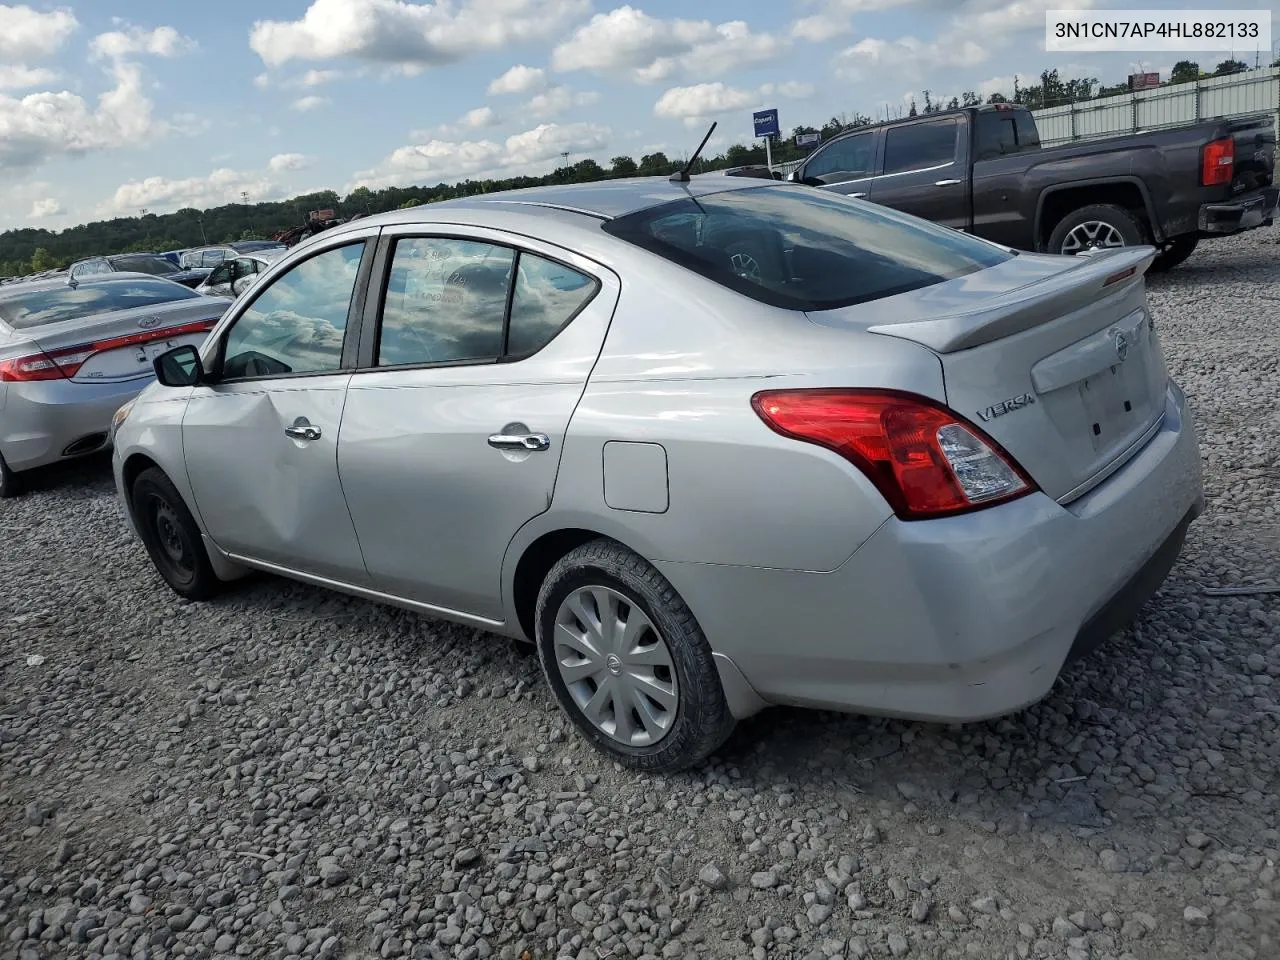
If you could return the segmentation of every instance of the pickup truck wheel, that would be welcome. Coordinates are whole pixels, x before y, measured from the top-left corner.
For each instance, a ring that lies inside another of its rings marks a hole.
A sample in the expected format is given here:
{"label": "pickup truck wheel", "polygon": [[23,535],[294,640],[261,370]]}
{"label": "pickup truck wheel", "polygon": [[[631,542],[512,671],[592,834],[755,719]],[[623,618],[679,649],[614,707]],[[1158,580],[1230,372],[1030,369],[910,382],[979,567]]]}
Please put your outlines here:
{"label": "pickup truck wheel", "polygon": [[1125,208],[1110,204],[1092,204],[1079,209],[1069,214],[1060,221],[1051,233],[1047,252],[1066,255],[1077,255],[1092,249],[1142,245],[1149,242],[1145,225]]}
{"label": "pickup truck wheel", "polygon": [[1195,234],[1186,236],[1176,237],[1164,246],[1154,259],[1151,270],[1155,272],[1167,271],[1179,265],[1189,258],[1197,246],[1199,237]]}

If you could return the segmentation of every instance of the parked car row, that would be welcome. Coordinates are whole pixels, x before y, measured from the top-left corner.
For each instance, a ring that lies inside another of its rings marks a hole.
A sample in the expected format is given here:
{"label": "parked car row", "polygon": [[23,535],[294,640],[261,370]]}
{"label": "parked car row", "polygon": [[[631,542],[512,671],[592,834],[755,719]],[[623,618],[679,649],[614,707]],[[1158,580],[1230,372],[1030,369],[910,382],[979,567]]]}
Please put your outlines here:
{"label": "parked car row", "polygon": [[[156,381],[116,411],[110,428],[114,476],[125,513],[163,580],[188,600],[206,599],[246,572],[261,570],[461,622],[533,645],[557,701],[588,740],[623,763],[653,772],[689,767],[716,750],[738,720],[774,703],[949,721],[1001,716],[1042,698],[1064,666],[1121,627],[1163,582],[1203,501],[1198,449],[1185,396],[1167,374],[1144,283],[1158,251],[1148,244],[1072,257],[1023,251],[836,193],[764,178],[675,176],[496,193],[386,213],[335,227],[272,259],[211,329],[155,357]],[[40,334],[49,365],[74,364],[79,354]],[[4,319],[30,317],[26,337],[41,325],[39,304],[8,308]],[[1,369],[61,376],[30,355]]]}

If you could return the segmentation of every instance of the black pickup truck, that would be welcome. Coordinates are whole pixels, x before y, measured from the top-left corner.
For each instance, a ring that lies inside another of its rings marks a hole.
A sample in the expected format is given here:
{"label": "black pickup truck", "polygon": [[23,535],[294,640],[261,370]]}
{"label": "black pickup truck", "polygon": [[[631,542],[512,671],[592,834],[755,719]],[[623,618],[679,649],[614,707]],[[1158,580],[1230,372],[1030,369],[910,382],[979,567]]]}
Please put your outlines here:
{"label": "black pickup truck", "polygon": [[1160,249],[1153,269],[1168,269],[1187,259],[1201,238],[1220,236],[1272,224],[1280,192],[1274,182],[1276,138],[1271,115],[1207,121],[1156,131],[1079,142],[1059,147],[1042,147],[1033,114],[1023,106],[1001,104],[946,111],[850,130],[817,149],[788,179],[868,200],[974,234],[1014,248],[1071,255],[1098,247],[1150,244]]}

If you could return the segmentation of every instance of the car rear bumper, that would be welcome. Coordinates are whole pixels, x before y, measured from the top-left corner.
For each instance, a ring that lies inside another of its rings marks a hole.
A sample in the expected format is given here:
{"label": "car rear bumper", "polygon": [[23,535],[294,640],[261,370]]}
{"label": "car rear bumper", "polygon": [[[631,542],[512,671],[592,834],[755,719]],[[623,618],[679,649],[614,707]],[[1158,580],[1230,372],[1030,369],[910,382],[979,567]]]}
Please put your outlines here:
{"label": "car rear bumper", "polygon": [[1277,212],[1277,205],[1280,200],[1280,188],[1270,187],[1225,204],[1203,204],[1199,211],[1199,231],[1208,234],[1229,234],[1251,229],[1272,223]]}
{"label": "car rear bumper", "polygon": [[1010,713],[1043,698],[1070,657],[1081,655],[1123,626],[1156,591],[1177,558],[1188,523],[1204,508],[1198,446],[1181,391],[1171,385],[1160,430],[1128,464],[1089,493],[1065,506],[1039,493],[984,511],[925,522],[886,521],[838,570],[824,573],[671,563],[657,564],[696,614],[715,652],[731,660],[756,693],[767,702],[953,722],[975,720]]}
{"label": "car rear bumper", "polygon": [[9,384],[0,425],[0,454],[12,470],[19,471],[34,468],[107,448],[111,418],[116,410],[134,397],[151,382],[151,377],[137,377],[126,380],[96,383],[67,380],[53,380]]}

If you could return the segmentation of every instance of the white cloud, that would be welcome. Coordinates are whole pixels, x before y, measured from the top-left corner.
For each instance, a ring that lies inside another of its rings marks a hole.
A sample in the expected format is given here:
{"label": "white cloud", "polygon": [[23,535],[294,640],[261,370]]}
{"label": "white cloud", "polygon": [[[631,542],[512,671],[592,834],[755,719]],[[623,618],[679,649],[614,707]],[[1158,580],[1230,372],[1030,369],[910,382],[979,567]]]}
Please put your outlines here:
{"label": "white cloud", "polygon": [[117,60],[109,68],[115,86],[99,97],[96,109],[91,108],[83,98],[68,91],[35,93],[19,98],[0,95],[0,168],[24,168],[36,166],[54,154],[80,155],[95,151],[143,144],[153,135],[164,131],[165,127],[152,119],[152,102],[144,94],[141,72],[136,64]]}
{"label": "white cloud", "polygon": [[0,5],[0,62],[14,64],[49,56],[58,51],[63,44],[78,27],[78,21],[70,10],[61,9],[48,12],[39,12],[26,5]]}
{"label": "white cloud", "polygon": [[541,87],[545,85],[545,71],[541,68],[534,68],[523,65],[515,65],[494,80],[488,85],[487,93],[491,95],[514,94],[525,93]]}
{"label": "white cloud", "polygon": [[303,87],[309,88],[321,85],[332,81],[338,79],[342,76],[342,72],[338,70],[326,70],[310,69],[298,80],[298,84]]}
{"label": "white cloud", "polygon": [[32,68],[20,65],[10,65],[0,64],[0,89],[17,89],[30,87],[51,82],[56,79],[57,75],[54,71],[44,68]]}
{"label": "white cloud", "polygon": [[436,140],[447,140],[459,137],[464,137],[475,131],[497,126],[502,123],[502,118],[491,108],[486,106],[473,109],[462,115],[456,122],[441,124],[431,129],[410,131],[410,139],[426,142]]}
{"label": "white cloud", "polygon": [[491,107],[485,106],[469,110],[459,121],[460,125],[468,129],[481,129],[496,126],[502,121]]}
{"label": "white cloud", "polygon": [[987,49],[970,39],[948,38],[925,42],[913,37],[903,37],[894,41],[866,38],[840,52],[834,60],[835,73],[838,78],[851,81],[862,80],[872,76],[889,77],[899,80],[921,79],[931,69],[958,67],[968,68],[984,62],[989,56]]}
{"label": "white cloud", "polygon": [[622,6],[606,14],[598,14],[554,49],[551,62],[557,71],[586,70],[601,74],[628,73],[634,81],[644,83],[666,79],[681,70],[707,76],[773,60],[785,51],[787,42],[769,34],[755,34],[744,21],[732,21],[715,25],[707,20],[658,19],[630,6]]}
{"label": "white cloud", "polygon": [[601,98],[598,92],[590,91],[575,93],[565,86],[557,85],[531,98],[524,106],[524,110],[536,118],[545,119],[557,116],[573,108],[585,106],[595,103]]}
{"label": "white cloud", "polygon": [[327,98],[315,95],[308,95],[295,100],[291,105],[292,109],[301,112],[306,112],[314,110],[326,105],[330,102]]}
{"label": "white cloud", "polygon": [[532,129],[508,137],[501,143],[491,140],[465,141],[432,140],[421,144],[403,146],[394,151],[375,168],[357,173],[353,186],[380,187],[428,182],[443,182],[471,177],[500,176],[546,172],[564,152],[575,154],[596,152],[607,146],[611,133],[609,127],[588,123],[557,124],[543,123]]}
{"label": "white cloud", "polygon": [[286,153],[273,156],[268,163],[268,169],[274,172],[294,171],[306,169],[312,163],[310,158],[300,153]]}
{"label": "white cloud", "polygon": [[118,58],[132,55],[145,54],[171,58],[190,52],[198,47],[195,41],[183,36],[172,26],[159,26],[150,31],[135,27],[101,34],[93,39],[90,46],[92,56]]}
{"label": "white cloud", "polygon": [[790,81],[779,84],[766,84],[754,91],[733,87],[718,81],[685,87],[675,87],[664,92],[654,106],[654,113],[658,116],[683,120],[687,126],[698,125],[708,118],[735,111],[762,106],[764,98],[778,96],[794,99],[803,99],[813,95],[814,87],[810,84]]}
{"label": "white cloud", "polygon": [[32,219],[42,219],[50,217],[59,216],[66,212],[58,200],[53,198],[42,198],[34,201],[29,216]]}
{"label": "white cloud", "polygon": [[110,199],[100,206],[98,212],[102,217],[135,214],[141,207],[157,213],[188,207],[203,208],[241,201],[241,193],[248,193],[251,202],[278,199],[286,193],[283,186],[264,171],[239,171],[228,168],[220,168],[203,177],[171,179],[156,176],[126,183],[118,187]]}
{"label": "white cloud", "polygon": [[476,52],[499,49],[511,43],[542,39],[552,36],[569,18],[588,11],[591,0],[458,0],[429,3],[404,0],[313,0],[299,21],[258,20],[253,24],[249,45],[267,64],[276,66],[292,60],[325,60],[346,57],[381,63],[424,67],[451,63]]}
{"label": "white cloud", "polygon": [[792,37],[812,42],[822,42],[849,33],[853,28],[847,17],[834,14],[820,14],[798,19],[791,24],[790,32]]}
{"label": "white cloud", "polygon": [[271,84],[271,78],[269,74],[264,72],[257,75],[253,81],[255,86],[260,90],[267,90]]}

